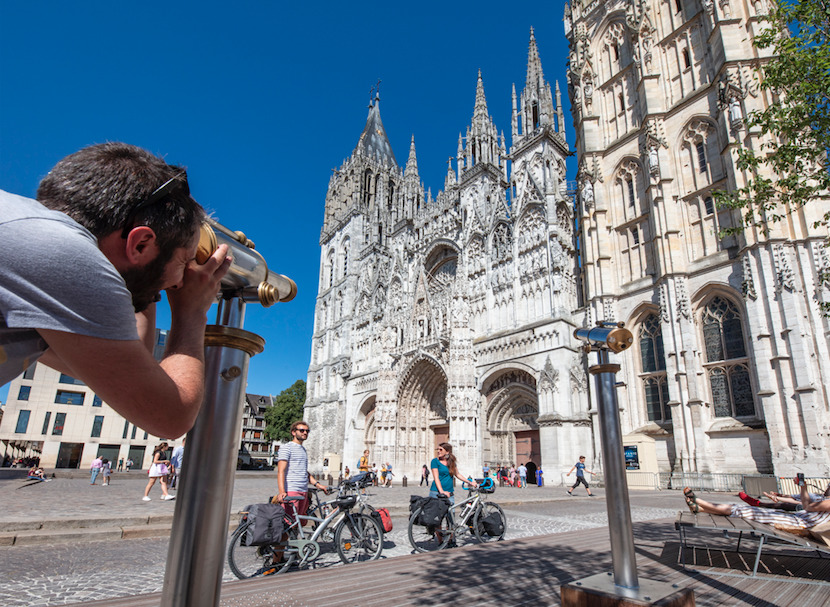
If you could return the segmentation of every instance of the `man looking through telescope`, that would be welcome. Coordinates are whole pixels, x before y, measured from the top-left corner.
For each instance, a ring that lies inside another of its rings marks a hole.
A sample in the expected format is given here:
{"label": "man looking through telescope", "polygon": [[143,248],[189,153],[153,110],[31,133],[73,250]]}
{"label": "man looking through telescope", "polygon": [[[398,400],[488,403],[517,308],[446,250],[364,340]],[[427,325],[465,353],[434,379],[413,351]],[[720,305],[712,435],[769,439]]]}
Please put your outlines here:
{"label": "man looking through telescope", "polygon": [[[86,383],[97,395],[128,420],[158,437],[178,437],[190,429],[202,404],[204,386],[204,333],[207,313],[231,264],[226,245],[220,246],[202,266],[195,262],[200,227],[206,213],[190,195],[185,171],[140,148],[118,142],[89,146],[61,160],[41,182],[37,201],[0,192],[0,386],[11,380],[37,360]],[[171,326],[162,363],[153,358],[155,307],[161,290],[167,290],[171,309]]]}

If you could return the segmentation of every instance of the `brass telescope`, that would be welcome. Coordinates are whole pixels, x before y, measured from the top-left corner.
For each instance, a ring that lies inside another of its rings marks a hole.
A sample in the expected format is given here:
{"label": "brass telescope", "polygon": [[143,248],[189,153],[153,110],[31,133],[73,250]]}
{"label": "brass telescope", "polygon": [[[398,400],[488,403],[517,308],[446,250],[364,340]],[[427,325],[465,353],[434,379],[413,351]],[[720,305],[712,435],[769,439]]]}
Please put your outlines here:
{"label": "brass telescope", "polygon": [[607,322],[599,321],[595,327],[591,327],[579,328],[574,331],[574,337],[586,343],[586,347],[589,351],[592,349],[607,349],[615,353],[619,353],[625,350],[631,346],[633,342],[633,338],[632,334],[628,329],[624,328],[624,323]]}
{"label": "brass telescope", "polygon": [[255,250],[254,243],[240,231],[231,231],[213,219],[209,218],[202,224],[196,258],[198,263],[204,263],[221,244],[227,244],[233,261],[229,270],[221,282],[221,290],[223,297],[237,297],[246,302],[258,302],[266,308],[277,302],[287,302],[293,299],[297,292],[296,283],[286,276],[269,272],[266,262],[260,253]]}

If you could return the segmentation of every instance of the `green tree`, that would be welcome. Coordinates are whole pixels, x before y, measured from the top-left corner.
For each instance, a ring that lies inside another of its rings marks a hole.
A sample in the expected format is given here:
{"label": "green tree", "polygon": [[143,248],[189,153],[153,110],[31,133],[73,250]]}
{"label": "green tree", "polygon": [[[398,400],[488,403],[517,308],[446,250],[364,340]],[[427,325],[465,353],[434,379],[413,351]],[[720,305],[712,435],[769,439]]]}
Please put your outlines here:
{"label": "green tree", "polygon": [[[789,213],[827,194],[830,189],[827,155],[830,145],[830,0],[802,0],[796,4],[783,2],[774,7],[765,20],[773,25],[755,39],[754,45],[761,49],[772,49],[774,55],[760,70],[761,88],[769,91],[776,102],[763,111],[752,111],[747,118],[747,126],[761,135],[762,143],[757,150],[743,146],[739,151],[737,167],[751,176],[746,185],[735,192],[719,192],[717,196],[719,206],[741,209],[744,226],[758,227],[765,231],[768,224],[781,220]],[[734,232],[743,229],[739,227],[729,231]]]}
{"label": "green tree", "polygon": [[265,432],[269,439],[284,442],[293,440],[289,430],[292,423],[303,418],[303,408],[306,397],[306,382],[298,379],[294,384],[280,393],[274,400],[274,405],[265,411],[266,428]]}

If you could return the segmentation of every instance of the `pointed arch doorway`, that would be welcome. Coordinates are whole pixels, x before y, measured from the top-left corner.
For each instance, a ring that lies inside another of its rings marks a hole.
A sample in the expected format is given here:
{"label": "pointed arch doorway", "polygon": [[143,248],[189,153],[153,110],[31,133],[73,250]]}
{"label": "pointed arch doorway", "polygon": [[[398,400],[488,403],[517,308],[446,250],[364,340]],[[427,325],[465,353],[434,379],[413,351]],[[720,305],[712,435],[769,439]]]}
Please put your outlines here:
{"label": "pointed arch doorway", "polygon": [[424,356],[412,364],[402,381],[398,395],[398,403],[396,419],[397,435],[397,465],[402,474],[410,478],[417,478],[424,464],[428,464],[434,456],[436,445],[440,442],[446,442],[449,436],[449,428],[446,409],[447,378],[443,370],[435,360],[428,356]]}
{"label": "pointed arch doorway", "polygon": [[487,401],[487,417],[486,421],[489,438],[489,453],[485,454],[485,460],[492,465],[515,465],[524,464],[528,470],[528,482],[535,482],[535,471],[541,464],[541,445],[539,428],[537,422],[539,414],[535,379],[526,371],[519,369],[507,369],[486,385],[484,390]]}

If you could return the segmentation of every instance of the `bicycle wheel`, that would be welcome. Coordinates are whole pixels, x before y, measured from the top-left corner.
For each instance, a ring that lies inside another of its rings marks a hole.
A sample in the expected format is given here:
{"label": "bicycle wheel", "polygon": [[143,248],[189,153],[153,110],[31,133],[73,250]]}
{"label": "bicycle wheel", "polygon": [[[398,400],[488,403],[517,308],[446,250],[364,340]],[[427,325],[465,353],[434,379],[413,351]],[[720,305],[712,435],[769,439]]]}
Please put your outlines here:
{"label": "bicycle wheel", "polygon": [[410,518],[408,528],[408,534],[410,542],[414,549],[419,552],[427,552],[441,549],[446,547],[450,542],[452,538],[452,527],[448,513],[443,517],[439,526],[423,526],[418,523],[422,508],[418,508]]}
{"label": "bicycle wheel", "polygon": [[[235,576],[240,579],[244,579],[260,575],[272,575],[284,572],[296,561],[296,553],[285,550],[286,543],[261,546],[245,546],[241,543],[250,523],[245,521],[232,534],[227,551],[227,558],[229,567]],[[296,537],[296,531],[290,528],[288,532],[290,537]],[[274,562],[281,556],[284,560],[280,562]]]}
{"label": "bicycle wheel", "polygon": [[383,545],[383,531],[378,522],[369,515],[361,514],[348,514],[338,525],[335,531],[335,547],[340,558],[345,564],[374,560],[380,557]]}
{"label": "bicycle wheel", "polygon": [[[502,509],[498,504],[490,502],[482,502],[481,506],[475,516],[473,525],[476,537],[481,542],[499,541],[503,539],[506,532],[507,524],[506,517]],[[500,526],[500,533],[497,531]]]}

